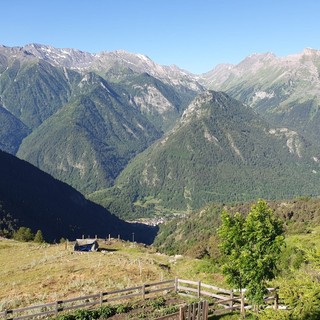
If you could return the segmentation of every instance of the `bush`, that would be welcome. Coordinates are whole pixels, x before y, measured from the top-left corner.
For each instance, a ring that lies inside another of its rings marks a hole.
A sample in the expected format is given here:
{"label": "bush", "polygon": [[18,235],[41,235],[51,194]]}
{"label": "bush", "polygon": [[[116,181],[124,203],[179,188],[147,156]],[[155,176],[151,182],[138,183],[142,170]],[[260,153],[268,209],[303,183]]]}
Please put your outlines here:
{"label": "bush", "polygon": [[34,238],[34,234],[32,232],[30,228],[25,227],[21,227],[16,231],[14,233],[13,238],[18,241],[28,242],[33,240]]}
{"label": "bush", "polygon": [[157,309],[161,308],[161,307],[165,306],[166,301],[164,297],[161,296],[159,297],[158,298],[149,300],[148,305],[150,305],[152,308]]}
{"label": "bush", "polygon": [[117,306],[116,309],[116,313],[119,314],[125,313],[131,310],[130,306],[121,304]]}
{"label": "bush", "polygon": [[99,309],[100,311],[100,315],[103,319],[103,317],[108,317],[114,315],[116,312],[115,308],[110,306],[104,306]]}

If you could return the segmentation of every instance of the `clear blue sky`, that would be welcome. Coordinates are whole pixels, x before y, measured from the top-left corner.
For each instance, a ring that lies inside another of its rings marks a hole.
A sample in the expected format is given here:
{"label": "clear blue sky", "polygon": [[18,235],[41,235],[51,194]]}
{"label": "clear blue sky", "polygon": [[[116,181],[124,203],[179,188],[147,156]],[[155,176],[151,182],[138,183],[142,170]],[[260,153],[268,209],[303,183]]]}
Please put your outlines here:
{"label": "clear blue sky", "polygon": [[219,63],[238,63],[249,54],[257,52],[272,52],[279,56],[301,52],[306,47],[320,49],[320,0],[314,0],[115,0],[1,0],[0,33],[0,44],[11,46],[22,46],[29,43],[38,43],[51,45],[60,48],[74,48],[94,53],[121,49],[132,52],[145,54],[157,63],[168,65],[174,64],[194,73],[202,73],[210,70]]}

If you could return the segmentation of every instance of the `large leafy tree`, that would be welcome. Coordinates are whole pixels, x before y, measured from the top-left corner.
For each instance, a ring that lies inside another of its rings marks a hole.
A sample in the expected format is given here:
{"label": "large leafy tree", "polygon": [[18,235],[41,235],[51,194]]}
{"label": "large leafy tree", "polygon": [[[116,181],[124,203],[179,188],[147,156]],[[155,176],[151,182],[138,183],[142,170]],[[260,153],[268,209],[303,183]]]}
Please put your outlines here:
{"label": "large leafy tree", "polygon": [[226,276],[227,282],[241,291],[246,287],[246,296],[253,304],[258,305],[262,303],[264,295],[267,293],[267,281],[271,280],[275,277],[277,269],[277,264],[284,242],[284,232],[282,222],[274,216],[273,212],[264,200],[259,200],[256,204],[252,206],[250,211],[246,218],[238,213],[232,215],[226,212],[222,212],[222,224],[218,231],[221,242],[220,247],[225,259],[223,271]]}

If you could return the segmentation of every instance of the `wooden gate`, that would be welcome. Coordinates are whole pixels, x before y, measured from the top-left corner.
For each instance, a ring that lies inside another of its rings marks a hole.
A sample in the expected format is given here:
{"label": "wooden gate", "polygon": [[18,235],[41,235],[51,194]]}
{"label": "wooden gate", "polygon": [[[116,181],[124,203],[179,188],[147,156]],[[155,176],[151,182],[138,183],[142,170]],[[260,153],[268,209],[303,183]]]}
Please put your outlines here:
{"label": "wooden gate", "polygon": [[201,301],[195,303],[183,306],[181,306],[179,312],[169,315],[164,316],[156,319],[154,320],[208,320],[208,302],[206,301]]}
{"label": "wooden gate", "polygon": [[191,304],[190,304],[180,308],[180,320],[208,320],[208,302],[206,301],[201,301]]}

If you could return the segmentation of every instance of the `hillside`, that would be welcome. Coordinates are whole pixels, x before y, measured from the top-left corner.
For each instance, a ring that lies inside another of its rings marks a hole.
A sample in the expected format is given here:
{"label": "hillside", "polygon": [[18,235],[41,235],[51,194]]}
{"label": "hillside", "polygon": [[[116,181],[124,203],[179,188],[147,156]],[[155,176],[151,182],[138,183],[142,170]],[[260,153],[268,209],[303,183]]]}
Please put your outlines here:
{"label": "hillside", "polygon": [[[149,213],[162,206],[176,210],[187,210],[200,208],[207,203],[217,201],[241,201],[265,197],[269,199],[278,199],[294,197],[303,194],[319,194],[318,181],[318,164],[313,158],[313,150],[309,143],[297,133],[284,128],[272,128],[251,109],[221,92],[208,91],[195,99],[184,113],[181,120],[172,131],[133,160],[119,176],[113,189],[94,194],[92,198],[108,206],[108,200],[111,211],[126,212],[135,211],[137,215]],[[129,203],[135,203],[131,208],[125,207]],[[117,205],[122,208],[122,210],[117,210]]]}
{"label": "hillside", "polygon": [[104,243],[102,239],[98,240],[101,251],[84,254],[74,254],[73,249],[73,243],[53,245],[43,245],[17,242],[12,240],[0,239],[0,248],[1,252],[0,263],[1,268],[0,277],[2,285],[0,289],[0,310],[21,307],[25,307],[30,305],[47,303],[58,300],[71,298],[93,294],[103,291],[119,290],[147,283],[152,283],[174,278],[178,274],[183,275],[183,268],[172,265],[173,270],[164,270],[161,266],[168,265],[170,260],[169,256],[160,255],[150,248],[112,239],[111,242]]}
{"label": "hillside", "polygon": [[[278,287],[280,305],[284,306],[277,312],[270,309],[261,310],[253,317],[257,319],[295,319],[299,320],[319,318],[319,268],[320,256],[319,252],[320,236],[319,220],[320,216],[320,199],[301,198],[290,201],[269,202],[276,215],[284,221],[285,231],[285,246],[282,250],[280,260],[276,266],[276,278],[270,283],[270,287]],[[240,212],[244,215],[248,214],[253,203],[243,203],[234,206],[226,205],[211,205],[183,218],[173,220],[161,226],[159,233],[154,244],[160,251],[171,255],[175,254],[186,255],[200,259],[203,268],[198,268],[200,274],[207,273],[216,275],[224,262],[225,257],[221,256],[219,249],[219,238],[217,234],[217,229],[220,224],[220,216],[223,209],[230,213]],[[238,319],[237,315],[229,319]]]}
{"label": "hillside", "polygon": [[[174,219],[161,225],[159,232],[155,240],[154,245],[157,249],[168,254],[181,254],[199,258],[206,256],[216,259],[219,255],[217,248],[217,229],[220,225],[220,217],[223,210],[234,213],[239,212],[247,215],[253,202],[246,202],[232,205],[219,203],[211,204],[184,217]],[[284,221],[285,229],[287,235],[302,235],[309,234],[314,227],[320,225],[320,199],[304,198],[296,198],[298,199],[283,201],[268,201],[268,204],[272,209],[277,217]]]}
{"label": "hillside", "polygon": [[25,137],[31,132],[25,124],[24,124],[1,105],[1,100],[0,103],[0,121],[1,125],[0,132],[0,149],[7,152],[14,154],[17,152],[18,148],[22,141],[24,137]]}
{"label": "hillside", "polygon": [[0,150],[0,172],[1,176],[0,185],[0,229],[15,229],[21,226],[30,227],[34,233],[38,230],[42,230],[44,237],[47,241],[59,241],[61,237],[72,239],[78,238],[84,235],[98,236],[104,238],[110,234],[114,237],[120,235],[122,239],[132,239],[132,234],[134,231],[136,241],[142,242],[151,243],[156,233],[156,229],[142,225],[126,223],[115,216],[102,207],[85,199],[83,195],[68,185],[57,180],[48,174],[43,172],[30,164]]}
{"label": "hillside", "polygon": [[[220,212],[218,206],[214,208],[207,208],[196,214],[202,228],[193,230],[194,225],[190,219],[184,219],[185,225],[180,221],[175,231],[168,232],[167,236],[182,248],[187,242],[190,250],[188,254],[196,252],[201,253],[199,249],[194,252],[194,245],[207,243],[202,252],[203,259],[194,259],[186,255],[169,256],[158,252],[153,248],[112,239],[110,241],[99,240],[101,251],[85,254],[74,254],[73,249],[73,243],[68,243],[53,245],[17,242],[12,240],[0,239],[0,264],[1,268],[0,277],[2,285],[0,291],[1,310],[40,304],[81,296],[139,286],[146,283],[154,283],[175,277],[192,280],[225,288],[226,284],[221,268],[223,261],[217,250],[218,240],[212,236],[209,241],[204,236],[203,241],[199,241],[200,237],[210,232],[209,237],[216,229],[217,225],[215,220],[208,224],[208,219],[215,217],[212,211]],[[302,234],[291,234],[286,236],[286,246],[283,250],[278,266],[279,271],[276,279],[269,283],[271,287],[278,287],[280,305],[289,306],[285,309],[281,308],[277,311],[270,309],[261,310],[254,318],[265,319],[295,319],[299,320],[319,318],[319,285],[318,281],[320,232],[319,228],[313,228]],[[308,199],[301,199],[296,201],[277,203],[276,206],[291,216],[291,209],[294,217],[299,212],[303,218],[304,212],[312,211],[319,206],[319,201]],[[231,208],[227,206],[227,210],[236,210],[241,209],[247,214],[250,203],[245,205]],[[131,304],[135,309],[139,308],[140,297],[135,297]],[[232,315],[225,316],[219,319],[238,319],[239,313]],[[141,312],[142,317],[147,317],[148,307]],[[162,298],[172,297],[170,293]],[[176,230],[180,231],[185,227],[183,234]],[[250,310],[246,314],[250,319]],[[195,240],[191,244],[191,236]],[[152,302],[147,299],[144,303]],[[124,302],[121,307],[127,306]],[[190,238],[186,237],[189,232]]]}

